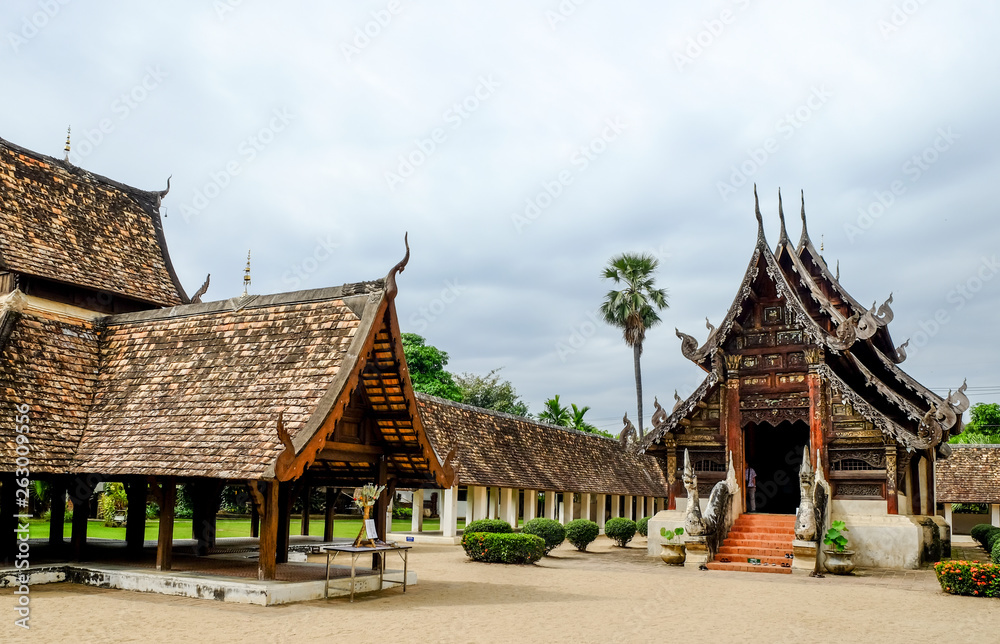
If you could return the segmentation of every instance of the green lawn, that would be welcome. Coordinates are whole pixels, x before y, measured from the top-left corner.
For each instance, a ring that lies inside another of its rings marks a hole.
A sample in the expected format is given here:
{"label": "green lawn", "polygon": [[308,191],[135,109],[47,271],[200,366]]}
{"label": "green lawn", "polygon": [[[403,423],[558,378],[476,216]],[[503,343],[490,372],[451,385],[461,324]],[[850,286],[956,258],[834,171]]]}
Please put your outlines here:
{"label": "green lawn", "polygon": [[[217,523],[217,537],[250,537],[250,519],[232,519],[218,518]],[[125,540],[125,527],[106,527],[101,520],[89,520],[88,537]],[[354,538],[361,529],[361,519],[337,519],[334,524],[334,537]],[[192,539],[192,521],[188,519],[177,519],[174,524],[174,539]],[[30,538],[47,538],[49,533],[49,521],[30,520]],[[155,519],[148,519],[145,525],[145,540],[156,540],[158,536],[159,522]],[[393,531],[409,531],[411,526],[410,520],[393,519]],[[313,518],[310,523],[310,531],[312,535],[323,535],[323,521]],[[439,519],[425,519],[424,524],[425,531],[435,531],[440,529]],[[300,518],[293,515],[291,523],[291,535],[300,535]],[[71,535],[71,523],[67,521],[64,525],[64,536],[68,539]]]}

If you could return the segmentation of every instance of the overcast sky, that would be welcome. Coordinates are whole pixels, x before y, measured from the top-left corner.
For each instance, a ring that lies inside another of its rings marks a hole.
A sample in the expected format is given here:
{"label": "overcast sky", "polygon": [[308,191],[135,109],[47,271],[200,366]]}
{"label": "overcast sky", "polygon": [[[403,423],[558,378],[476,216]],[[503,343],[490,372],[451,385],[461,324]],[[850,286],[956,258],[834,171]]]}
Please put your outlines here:
{"label": "overcast sky", "polygon": [[913,337],[904,369],[941,394],[968,378],[973,401],[1000,401],[998,177],[1000,173],[999,8],[992,2],[861,1],[801,2],[506,1],[493,3],[386,1],[264,3],[260,0],[178,0],[156,3],[6,0],[0,6],[1,137],[60,158],[67,125],[73,125],[74,163],[142,189],[160,189],[174,176],[163,210],[171,258],[190,295],[211,272],[210,300],[238,295],[248,249],[253,249],[253,292],[272,293],[382,277],[403,254],[403,232],[408,231],[413,256],[401,279],[397,306],[402,330],[418,332],[451,355],[450,371],[484,373],[499,366],[536,413],[551,395],[592,408],[591,420],[615,431],[625,410],[636,415],[632,359],[617,330],[594,321],[603,293],[601,267],[616,253],[645,250],[662,260],[657,282],[670,291],[663,324],[648,333],[643,360],[646,423],[656,394],[668,408],[675,388],[686,397],[704,374],[681,356],[674,326],[704,341],[706,316],[717,325],[730,305],[756,239],[751,184],[758,183],[769,242],[777,242],[777,190],[782,188],[792,238],[799,239],[798,193],[804,189],[811,234],[850,292],[864,304],[893,296],[895,343]]}

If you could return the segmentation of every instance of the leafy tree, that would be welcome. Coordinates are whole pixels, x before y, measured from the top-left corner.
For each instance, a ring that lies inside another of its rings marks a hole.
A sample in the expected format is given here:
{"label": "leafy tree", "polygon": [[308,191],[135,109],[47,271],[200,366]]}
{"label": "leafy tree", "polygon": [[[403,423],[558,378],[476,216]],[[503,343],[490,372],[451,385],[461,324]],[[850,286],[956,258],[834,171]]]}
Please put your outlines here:
{"label": "leafy tree", "polygon": [[559,394],[545,402],[545,408],[538,416],[539,420],[565,427],[570,427],[579,431],[611,437],[614,436],[588,423],[584,419],[585,414],[590,410],[590,406],[579,407],[575,404],[571,404],[571,409],[561,406]]}
{"label": "leafy tree", "polygon": [[555,395],[553,398],[546,400],[544,409],[538,416],[539,420],[560,426],[570,426],[571,422],[571,416],[568,408],[562,406],[559,400],[559,395]]}
{"label": "leafy tree", "polygon": [[972,407],[970,412],[971,420],[966,424],[962,433],[950,439],[950,443],[967,444],[993,444],[1000,443],[1000,403],[978,403]]}
{"label": "leafy tree", "polygon": [[600,309],[605,322],[621,329],[625,343],[632,348],[636,384],[638,429],[640,439],[643,435],[642,390],[640,360],[646,330],[661,322],[657,311],[668,307],[666,289],[656,288],[654,274],[660,262],[651,255],[625,253],[612,258],[602,273],[603,278],[623,287],[619,290],[612,289],[606,295]]}
{"label": "leafy tree", "polygon": [[519,396],[511,382],[500,378],[499,373],[501,367],[491,371],[485,376],[469,373],[464,373],[454,378],[462,394],[461,402],[478,407],[502,412],[518,416],[530,417],[528,406]]}
{"label": "leafy tree", "polygon": [[422,336],[412,333],[403,333],[401,337],[405,356],[414,390],[458,402],[462,402],[463,396],[451,373],[444,370],[449,358],[447,353],[431,345],[427,345],[425,340]]}

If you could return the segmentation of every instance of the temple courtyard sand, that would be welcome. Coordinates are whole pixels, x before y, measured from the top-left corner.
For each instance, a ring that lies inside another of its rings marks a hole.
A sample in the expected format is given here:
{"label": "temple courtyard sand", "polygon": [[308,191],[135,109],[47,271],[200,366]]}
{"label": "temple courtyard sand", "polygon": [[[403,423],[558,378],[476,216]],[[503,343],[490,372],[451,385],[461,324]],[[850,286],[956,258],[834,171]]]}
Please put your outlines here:
{"label": "temple courtyard sand", "polygon": [[459,547],[417,544],[411,553],[411,563],[419,577],[419,585],[359,596],[353,605],[344,598],[265,608],[64,584],[32,587],[32,630],[15,629],[10,618],[0,626],[0,642],[143,642],[280,643],[325,641],[376,642],[639,642],[661,641],[758,642],[867,641],[883,644],[918,641],[997,642],[1000,601],[943,594],[930,568],[902,571],[862,570],[854,577],[745,574],[672,568],[646,555],[644,539],[638,539],[623,551],[602,536],[583,554],[565,544],[534,566],[510,566],[470,562]]}

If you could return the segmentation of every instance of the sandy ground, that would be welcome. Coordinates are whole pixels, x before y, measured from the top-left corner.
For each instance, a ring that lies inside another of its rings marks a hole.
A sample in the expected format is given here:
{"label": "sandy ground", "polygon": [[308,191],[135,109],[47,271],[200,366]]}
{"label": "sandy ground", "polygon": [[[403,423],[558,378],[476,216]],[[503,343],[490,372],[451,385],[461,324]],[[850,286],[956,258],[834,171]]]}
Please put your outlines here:
{"label": "sandy ground", "polygon": [[602,537],[584,554],[564,546],[535,566],[505,566],[469,562],[459,547],[416,545],[409,558],[420,580],[404,594],[398,588],[361,596],[352,604],[340,599],[266,608],[60,584],[32,588],[32,630],[14,628],[13,596],[6,590],[0,598],[0,642],[129,642],[294,643],[327,641],[374,642],[797,642],[829,641],[894,643],[936,641],[982,643],[1000,641],[1000,600],[958,597],[941,593],[931,570],[869,574],[854,578],[711,572],[668,567],[657,559],[646,557],[643,539],[623,551]]}

